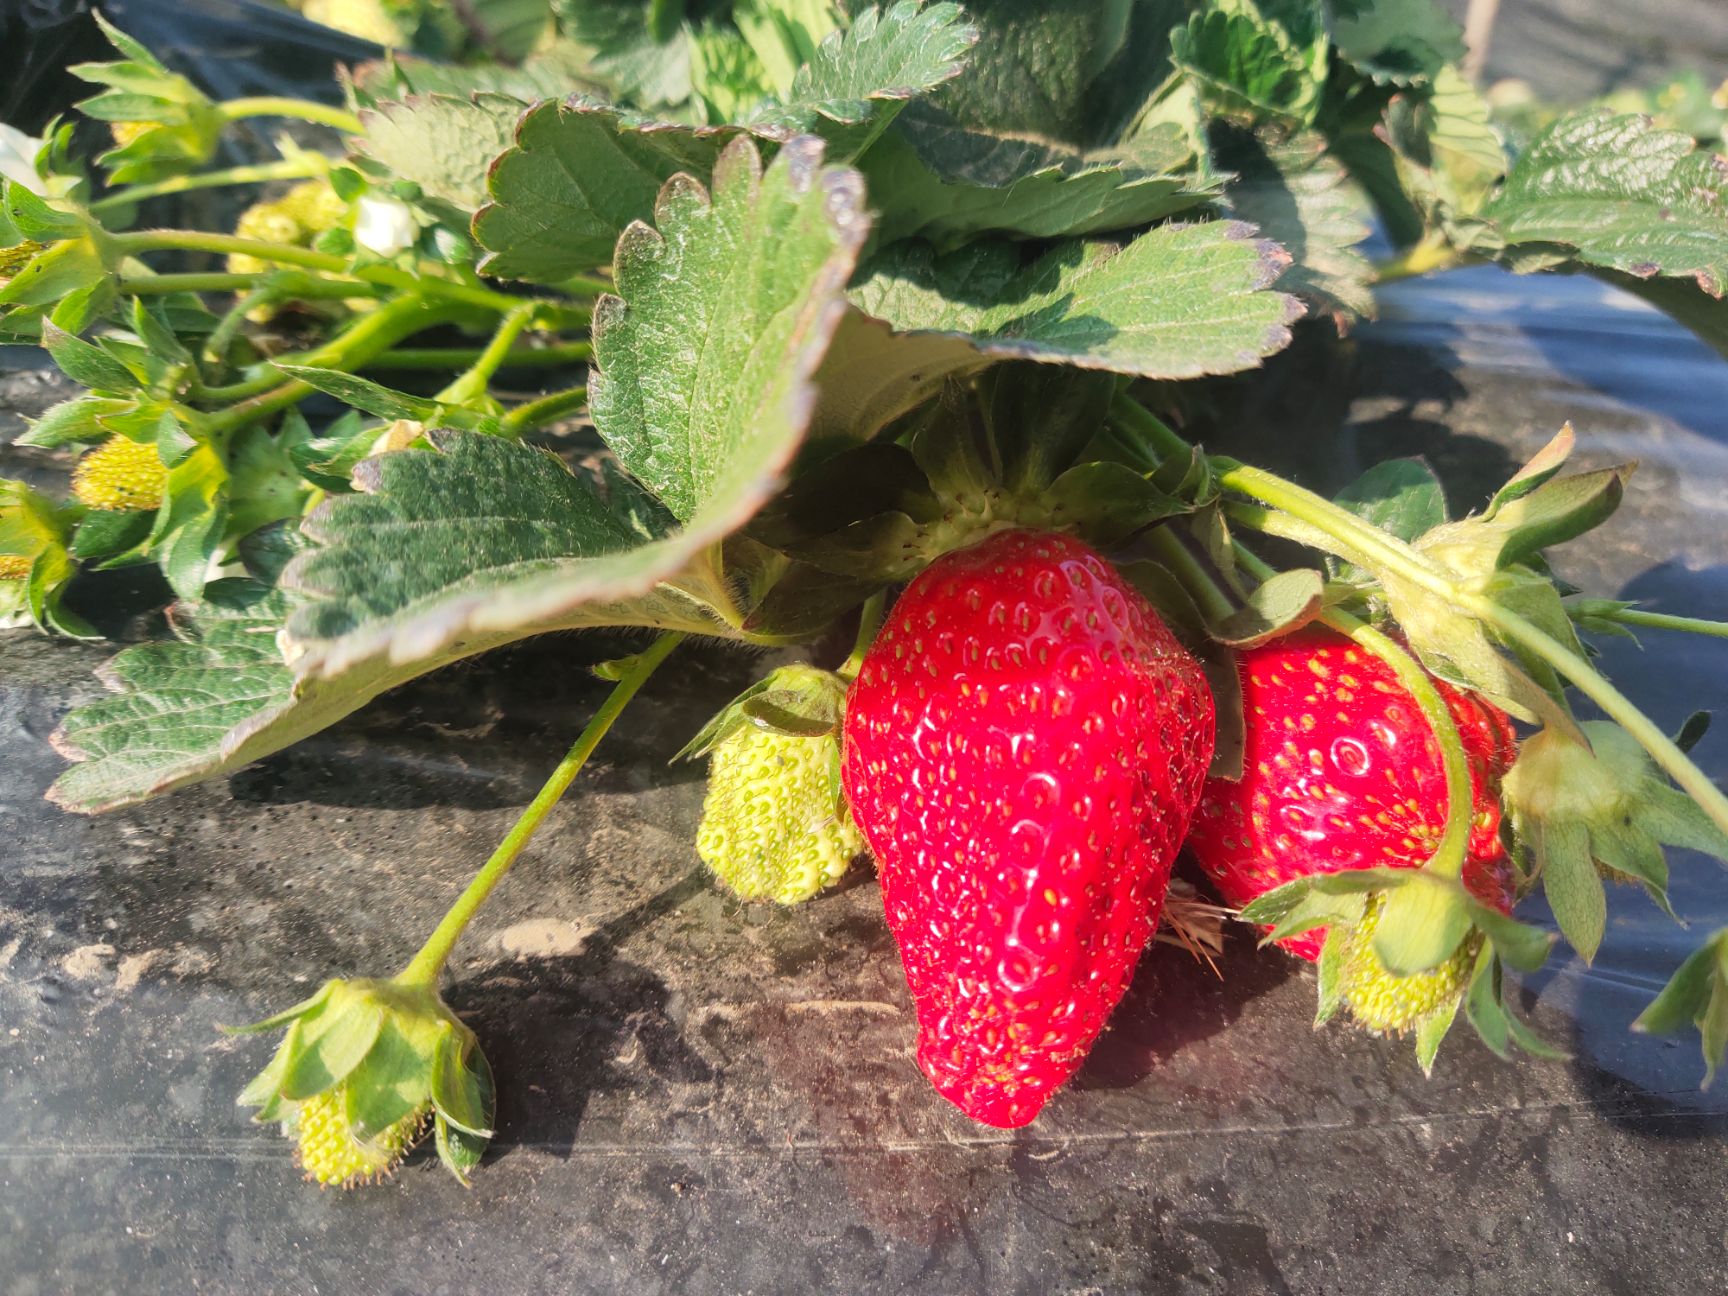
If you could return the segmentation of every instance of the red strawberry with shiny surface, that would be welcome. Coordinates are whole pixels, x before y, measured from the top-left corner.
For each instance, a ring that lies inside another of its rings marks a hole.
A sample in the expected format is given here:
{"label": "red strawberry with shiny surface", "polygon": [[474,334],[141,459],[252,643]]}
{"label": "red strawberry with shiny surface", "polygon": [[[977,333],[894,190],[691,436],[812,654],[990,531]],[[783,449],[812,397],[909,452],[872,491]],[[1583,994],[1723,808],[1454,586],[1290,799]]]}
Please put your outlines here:
{"label": "red strawberry with shiny surface", "polygon": [[856,820],[877,860],[887,918],[900,950],[918,1016],[918,1064],[940,1093],[978,1121],[1007,1129],[1027,1124],[1079,1066],[1113,1010],[1156,923],[1173,862],[1210,762],[1214,738],[1213,702],[1201,670],[1142,597],[1098,554],[1073,538],[1011,530],[939,559],[906,588],[864,660],[845,709],[843,781]]}
{"label": "red strawberry with shiny surface", "polygon": [[[1239,908],[1269,891],[1304,876],[1350,869],[1420,867],[1430,859],[1444,832],[1448,809],[1441,750],[1420,708],[1383,661],[1334,631],[1313,627],[1240,653],[1246,735],[1243,776],[1240,781],[1207,780],[1187,846],[1230,906]],[[1469,763],[1474,817],[1463,881],[1478,897],[1503,909],[1511,907],[1500,828],[1499,783],[1516,755],[1515,737],[1507,716],[1489,703],[1435,680],[1461,736]],[[1326,934],[1322,928],[1279,943],[1304,959],[1317,960]]]}

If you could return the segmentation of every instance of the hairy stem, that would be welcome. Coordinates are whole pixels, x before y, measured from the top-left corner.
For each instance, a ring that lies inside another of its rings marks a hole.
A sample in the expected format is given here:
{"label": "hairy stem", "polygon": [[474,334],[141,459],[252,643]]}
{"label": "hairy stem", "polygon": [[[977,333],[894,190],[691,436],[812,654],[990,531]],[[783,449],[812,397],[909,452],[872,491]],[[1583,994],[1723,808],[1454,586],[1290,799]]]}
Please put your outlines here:
{"label": "hairy stem", "polygon": [[489,342],[470,366],[433,398],[440,403],[462,405],[484,394],[492,377],[505,361],[518,338],[539,313],[538,303],[525,302],[506,315]]}
{"label": "hairy stem", "polygon": [[517,435],[585,408],[587,403],[587,387],[579,386],[549,394],[516,407],[503,416],[502,423],[505,434]]}
{"label": "hairy stem", "polygon": [[[306,248],[212,232],[161,229],[132,232],[113,236],[114,249],[124,257],[156,251],[187,251],[250,256],[258,260],[339,275],[347,275],[369,283],[476,306],[498,313],[509,313],[524,303],[524,298],[443,277],[427,262],[419,275],[392,265],[352,264],[349,259]],[[545,309],[562,323],[586,328],[590,313],[586,309],[545,300]]]}
{"label": "hairy stem", "polygon": [[539,792],[452,906],[416,955],[395,979],[401,984],[434,988],[461,934],[524,849],[623,710],[654,671],[684,637],[682,633],[672,632],[661,635],[648,649],[628,662],[611,692]]}
{"label": "hairy stem", "polygon": [[309,154],[303,157],[284,159],[275,162],[229,168],[173,177],[152,183],[124,187],[109,193],[89,204],[89,211],[99,213],[124,207],[149,198],[203,189],[293,179],[306,179],[327,173],[329,161],[320,155]]}
{"label": "hairy stem", "polygon": [[277,117],[303,120],[327,126],[350,135],[362,134],[364,128],[358,117],[346,110],[311,101],[279,96],[258,96],[230,100],[217,105],[224,119],[230,122],[252,117]]}
{"label": "hairy stem", "polygon": [[[423,347],[419,348],[395,348],[370,360],[365,367],[376,370],[451,370],[476,363],[484,352],[482,347]],[[510,347],[498,369],[555,367],[587,360],[592,356],[592,345],[585,341],[566,341],[541,345],[521,344]]]}
{"label": "hairy stem", "polygon": [[1611,621],[1631,626],[1696,634],[1720,638],[1728,638],[1728,622],[1717,621],[1652,612],[1625,606],[1613,600],[1578,598],[1566,600],[1567,611],[1576,619],[1588,618]]}

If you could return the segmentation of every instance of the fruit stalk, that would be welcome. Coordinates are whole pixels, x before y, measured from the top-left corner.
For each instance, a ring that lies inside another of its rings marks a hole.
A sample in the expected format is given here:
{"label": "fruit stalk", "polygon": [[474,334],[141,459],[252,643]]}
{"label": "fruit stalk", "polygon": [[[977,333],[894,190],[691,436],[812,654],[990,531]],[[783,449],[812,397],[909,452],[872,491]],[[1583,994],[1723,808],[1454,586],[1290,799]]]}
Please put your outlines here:
{"label": "fruit stalk", "polygon": [[634,695],[684,637],[680,631],[662,634],[647,650],[628,660],[611,692],[538,793],[413,958],[393,980],[399,985],[434,989],[460,935],[508,871]]}

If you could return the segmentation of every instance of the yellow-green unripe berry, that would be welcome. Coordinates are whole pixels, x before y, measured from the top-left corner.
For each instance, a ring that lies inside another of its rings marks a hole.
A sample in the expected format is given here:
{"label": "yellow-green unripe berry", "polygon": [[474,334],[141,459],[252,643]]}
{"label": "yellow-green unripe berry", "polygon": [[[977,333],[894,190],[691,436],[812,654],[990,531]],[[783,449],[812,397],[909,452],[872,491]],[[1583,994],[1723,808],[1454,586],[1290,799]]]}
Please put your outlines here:
{"label": "yellow-green unripe berry", "polygon": [[371,1183],[390,1174],[425,1132],[432,1107],[430,1103],[406,1116],[365,1143],[356,1139],[346,1113],[345,1086],[339,1085],[305,1100],[293,1114],[296,1160],[309,1179],[325,1186],[351,1187]]}
{"label": "yellow-green unripe berry", "polygon": [[839,879],[865,845],[840,797],[834,772],[838,734],[805,738],[745,724],[720,743],[712,751],[708,788],[697,844],[701,859],[736,893],[747,900],[770,899],[785,905],[806,901]]}
{"label": "yellow-green unripe berry", "polygon": [[1361,920],[1348,934],[1344,968],[1340,982],[1345,1001],[1357,1023],[1373,1032],[1403,1034],[1419,1026],[1423,1020],[1459,999],[1469,980],[1480,944],[1480,936],[1468,937],[1449,958],[1431,970],[1401,977],[1390,973],[1373,948],[1373,938],[1378,925],[1381,903],[1379,896],[1370,895]]}
{"label": "yellow-green unripe berry", "polygon": [[73,494],[84,506],[101,511],[136,511],[157,509],[162,501],[167,474],[155,444],[135,441],[120,435],[114,435],[79,460],[73,474]]}
{"label": "yellow-green unripe berry", "polygon": [[9,554],[0,554],[0,582],[24,580],[30,575],[34,559],[23,555]]}

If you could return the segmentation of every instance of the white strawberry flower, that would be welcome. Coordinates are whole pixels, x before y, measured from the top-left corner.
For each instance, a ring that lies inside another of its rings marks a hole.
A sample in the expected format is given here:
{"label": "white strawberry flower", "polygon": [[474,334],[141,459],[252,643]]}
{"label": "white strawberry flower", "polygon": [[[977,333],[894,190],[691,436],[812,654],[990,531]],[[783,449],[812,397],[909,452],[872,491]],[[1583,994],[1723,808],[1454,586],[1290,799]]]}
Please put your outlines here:
{"label": "white strawberry flower", "polygon": [[381,256],[391,256],[409,247],[415,239],[416,227],[411,210],[399,201],[368,196],[360,199],[354,233],[355,240],[362,248]]}

